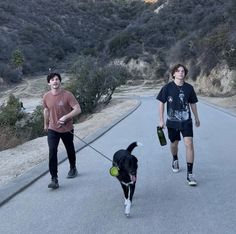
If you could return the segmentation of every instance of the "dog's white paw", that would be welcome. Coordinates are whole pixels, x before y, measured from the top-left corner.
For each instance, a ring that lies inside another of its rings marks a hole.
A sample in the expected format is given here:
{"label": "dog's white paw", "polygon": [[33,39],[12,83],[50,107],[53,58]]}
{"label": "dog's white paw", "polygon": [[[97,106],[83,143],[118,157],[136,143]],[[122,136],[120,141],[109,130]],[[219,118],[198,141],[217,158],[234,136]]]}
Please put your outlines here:
{"label": "dog's white paw", "polygon": [[130,216],[131,202],[130,200],[126,199],[125,212],[125,214],[127,217]]}

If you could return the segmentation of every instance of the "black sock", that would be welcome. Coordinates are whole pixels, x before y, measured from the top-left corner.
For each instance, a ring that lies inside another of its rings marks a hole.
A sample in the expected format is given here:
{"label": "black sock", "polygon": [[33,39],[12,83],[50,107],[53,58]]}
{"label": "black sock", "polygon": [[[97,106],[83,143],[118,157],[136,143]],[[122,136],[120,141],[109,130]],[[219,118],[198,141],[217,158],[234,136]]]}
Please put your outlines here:
{"label": "black sock", "polygon": [[188,174],[192,174],[193,167],[193,163],[187,163],[187,170]]}
{"label": "black sock", "polygon": [[173,160],[175,160],[173,161],[178,160],[178,156],[177,155],[173,155]]}

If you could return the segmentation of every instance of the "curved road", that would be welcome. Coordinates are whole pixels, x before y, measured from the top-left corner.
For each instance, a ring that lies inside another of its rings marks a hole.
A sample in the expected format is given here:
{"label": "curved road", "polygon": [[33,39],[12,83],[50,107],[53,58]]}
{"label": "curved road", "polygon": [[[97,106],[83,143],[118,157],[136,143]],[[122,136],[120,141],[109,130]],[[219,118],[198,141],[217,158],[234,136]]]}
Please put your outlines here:
{"label": "curved road", "polygon": [[236,205],[235,200],[236,188],[235,184],[236,178],[235,168],[236,162],[236,152],[235,145],[236,133],[235,129],[236,123],[236,118],[228,114],[203,103],[198,104],[199,113],[202,127],[194,129],[195,136],[194,138],[196,155],[195,168],[195,174],[199,184],[197,187],[189,187],[186,182],[185,150],[182,141],[179,150],[181,171],[177,174],[173,174],[171,170],[171,159],[168,146],[161,147],[156,136],[156,126],[158,122],[157,103],[154,97],[142,97],[142,106],[91,145],[111,158],[116,150],[127,147],[129,143],[136,141],[143,142],[143,147],[136,148],[133,152],[139,159],[138,180],[130,218],[126,218],[124,214],[123,198],[121,188],[117,180],[109,175],[110,162],[99,155],[91,149],[87,147],[77,153],[79,176],[70,180],[66,179],[68,168],[68,161],[59,165],[59,175],[60,189],[53,191],[48,190],[49,174],[45,175],[0,208],[0,233],[14,234],[19,233],[28,233],[89,234],[99,233],[104,234],[128,233],[132,234],[181,233],[235,233],[236,227]]}

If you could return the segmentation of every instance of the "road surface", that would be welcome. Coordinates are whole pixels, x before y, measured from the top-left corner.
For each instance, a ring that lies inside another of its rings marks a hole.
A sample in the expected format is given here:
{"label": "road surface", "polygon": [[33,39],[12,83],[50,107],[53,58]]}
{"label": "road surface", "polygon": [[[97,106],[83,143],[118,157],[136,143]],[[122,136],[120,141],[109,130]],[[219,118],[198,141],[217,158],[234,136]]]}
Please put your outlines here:
{"label": "road surface", "polygon": [[137,147],[133,152],[139,160],[138,179],[130,216],[128,219],[124,214],[124,202],[121,188],[117,180],[109,175],[110,162],[99,155],[88,147],[77,153],[79,176],[73,179],[66,179],[68,169],[68,160],[59,165],[59,178],[60,188],[54,191],[48,190],[49,174],[47,174],[20,193],[0,208],[0,233],[15,234],[25,233],[92,234],[98,233],[105,234],[127,233],[134,234],[179,233],[183,234],[202,233],[236,233],[236,205],[235,200],[236,188],[235,184],[236,178],[235,168],[236,162],[236,152],[235,145],[236,133],[235,129],[236,123],[235,117],[203,103],[198,104],[201,126],[200,128],[194,128],[194,138],[196,157],[194,168],[198,187],[189,187],[186,182],[186,173],[185,150],[183,142],[180,143],[179,154],[181,171],[175,175],[171,169],[171,158],[168,146],[160,147],[156,134],[156,127],[158,123],[157,102],[154,97],[143,97],[141,106],[129,116],[92,144],[92,146],[99,150],[110,158],[117,149],[125,148],[133,141],[143,142],[143,147]]}

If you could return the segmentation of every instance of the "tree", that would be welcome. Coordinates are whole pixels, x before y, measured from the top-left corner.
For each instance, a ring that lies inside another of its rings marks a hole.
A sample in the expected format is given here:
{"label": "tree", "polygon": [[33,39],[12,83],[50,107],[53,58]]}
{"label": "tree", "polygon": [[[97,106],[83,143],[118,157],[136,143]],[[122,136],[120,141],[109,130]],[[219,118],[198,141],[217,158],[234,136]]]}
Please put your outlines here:
{"label": "tree", "polygon": [[17,98],[12,94],[11,94],[8,99],[6,105],[2,105],[0,108],[0,124],[2,125],[15,126],[15,123],[19,120],[24,116],[24,114],[21,110],[21,103],[18,98]]}
{"label": "tree", "polygon": [[19,78],[21,78],[23,74],[23,68],[24,60],[24,56],[21,50],[19,49],[17,49],[12,53],[11,62],[17,71],[18,73]]}
{"label": "tree", "polygon": [[19,49],[17,49],[13,52],[12,57],[12,63],[17,67],[22,67],[24,62],[24,57],[22,51]]}
{"label": "tree", "polygon": [[115,90],[119,85],[124,84],[130,75],[130,74],[126,68],[120,65],[110,64],[105,64],[104,62],[98,61],[98,59],[88,56],[80,56],[77,61],[72,68],[72,72],[73,76],[67,88],[73,93],[78,100],[81,106],[83,113],[89,113],[93,111],[99,103],[107,103],[110,101]]}

